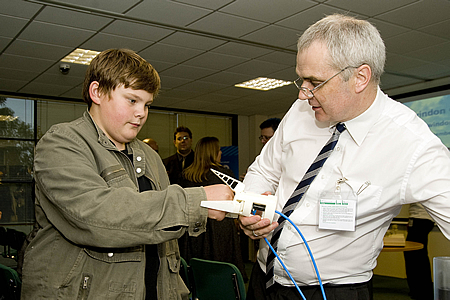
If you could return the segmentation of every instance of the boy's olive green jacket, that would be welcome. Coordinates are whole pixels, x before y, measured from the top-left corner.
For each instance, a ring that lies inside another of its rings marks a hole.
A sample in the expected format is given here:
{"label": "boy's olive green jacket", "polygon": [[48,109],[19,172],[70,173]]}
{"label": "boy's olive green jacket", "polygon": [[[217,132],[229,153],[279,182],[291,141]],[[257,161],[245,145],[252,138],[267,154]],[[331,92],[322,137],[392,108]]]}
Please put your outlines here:
{"label": "boy's olive green jacket", "polygon": [[[38,143],[35,156],[34,175],[36,183],[36,217],[39,229],[35,238],[30,242],[24,255],[22,299],[145,299],[144,273],[145,269],[144,244],[157,244],[160,261],[157,283],[158,299],[181,299],[187,297],[187,290],[179,276],[180,259],[177,241],[186,231],[195,236],[205,231],[207,209],[200,207],[200,201],[207,199],[203,188],[183,189],[176,185],[169,186],[168,176],[160,158],[149,146],[135,139],[127,145],[127,152],[133,155],[133,165],[127,155],[119,151],[108,138],[93,122],[87,111],[82,117],[72,122],[53,126]],[[138,176],[148,176],[155,190],[139,193],[137,180]]]}

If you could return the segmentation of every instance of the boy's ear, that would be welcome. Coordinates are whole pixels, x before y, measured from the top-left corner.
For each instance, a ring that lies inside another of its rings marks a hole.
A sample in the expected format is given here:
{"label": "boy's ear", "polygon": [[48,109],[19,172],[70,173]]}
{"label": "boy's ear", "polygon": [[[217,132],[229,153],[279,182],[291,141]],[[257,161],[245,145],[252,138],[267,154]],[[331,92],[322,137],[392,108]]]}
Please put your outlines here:
{"label": "boy's ear", "polygon": [[357,68],[356,80],[355,91],[357,93],[364,91],[367,86],[368,86],[371,79],[371,75],[372,75],[370,66],[366,64],[364,64]]}
{"label": "boy's ear", "polygon": [[92,81],[89,87],[89,93],[91,100],[92,98],[93,103],[98,104],[96,105],[100,104],[101,100],[101,94],[99,88],[99,83],[96,81]]}

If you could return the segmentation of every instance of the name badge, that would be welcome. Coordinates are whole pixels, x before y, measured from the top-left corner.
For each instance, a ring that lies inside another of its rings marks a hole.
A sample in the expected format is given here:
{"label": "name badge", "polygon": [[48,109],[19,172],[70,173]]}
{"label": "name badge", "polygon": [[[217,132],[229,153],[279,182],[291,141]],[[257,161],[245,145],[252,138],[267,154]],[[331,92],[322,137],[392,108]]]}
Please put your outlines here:
{"label": "name badge", "polygon": [[326,193],[321,196],[319,200],[319,229],[347,231],[355,231],[356,210],[357,196],[351,190],[345,193],[341,192],[340,184],[345,182],[346,178],[337,180],[335,192],[330,193]]}

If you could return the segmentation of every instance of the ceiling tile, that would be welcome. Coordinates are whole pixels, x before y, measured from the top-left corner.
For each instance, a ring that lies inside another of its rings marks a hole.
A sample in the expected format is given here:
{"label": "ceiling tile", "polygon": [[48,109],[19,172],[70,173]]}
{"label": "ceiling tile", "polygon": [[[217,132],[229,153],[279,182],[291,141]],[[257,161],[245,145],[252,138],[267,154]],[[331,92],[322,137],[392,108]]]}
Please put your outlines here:
{"label": "ceiling tile", "polygon": [[166,75],[176,77],[189,79],[194,80],[207,76],[218,71],[209,69],[190,66],[180,65],[178,65],[173,67],[162,72],[161,73],[162,76]]}
{"label": "ceiling tile", "polygon": [[202,50],[209,50],[218,46],[225,43],[225,41],[199,35],[189,33],[179,32],[174,33],[160,41],[165,44],[178,46]]}
{"label": "ceiling tile", "polygon": [[406,53],[410,57],[411,57],[419,59],[423,61],[434,62],[438,62],[445,59],[449,58],[450,54],[450,42],[446,42],[448,43],[444,43],[436,45],[432,45],[429,47],[421,49],[416,51]]}
{"label": "ceiling tile", "polygon": [[36,77],[39,73],[38,72],[34,72],[22,70],[13,69],[9,68],[0,68],[0,78],[6,79],[19,80],[28,82],[29,81]]}
{"label": "ceiling tile", "polygon": [[204,82],[206,81],[197,80],[183,85],[183,90],[194,91],[200,91],[203,93],[209,93],[219,91],[228,87],[229,87],[229,85],[218,83]]}
{"label": "ceiling tile", "polygon": [[225,6],[230,3],[232,3],[236,0],[174,0],[174,2],[178,2],[194,6],[215,10],[221,7]]}
{"label": "ceiling tile", "polygon": [[47,6],[39,14],[35,19],[37,21],[68,26],[96,31],[99,30],[111,21],[109,18],[104,17],[82,12]]}
{"label": "ceiling tile", "polygon": [[43,6],[41,5],[23,1],[0,0],[1,11],[1,15],[2,14],[14,16],[20,17],[29,18],[33,17]]}
{"label": "ceiling tile", "polygon": [[290,66],[295,67],[296,63],[296,52],[290,53],[282,52],[278,51],[274,51],[270,53],[259,57],[258,56],[258,60],[286,65],[286,66]]}
{"label": "ceiling tile", "polygon": [[315,5],[315,2],[307,0],[300,1],[294,0],[277,0],[276,4],[274,4],[273,0],[248,0],[244,1],[236,1],[220,9],[220,11],[247,18],[272,23],[278,21]]}
{"label": "ceiling tile", "polygon": [[153,22],[165,24],[170,24],[174,26],[181,26],[183,27],[208,14],[212,11],[210,10],[171,1],[161,0],[153,0],[151,1],[143,1],[125,14],[127,15],[139,18]]}
{"label": "ceiling tile", "polygon": [[263,27],[267,25],[267,23],[260,22],[247,19],[222,13],[215,12],[189,25],[188,28],[204,31],[212,33],[229,37],[237,38],[246,35],[246,34]]}
{"label": "ceiling tile", "polygon": [[385,38],[386,51],[398,54],[404,54],[428,47],[431,45],[436,45],[441,44],[446,42],[446,40],[438,37],[427,34],[417,31],[411,31],[386,39]]}
{"label": "ceiling tile", "polygon": [[116,35],[149,41],[157,41],[175,32],[168,29],[133,22],[118,20],[116,20],[106,27],[102,32],[111,34]]}
{"label": "ceiling tile", "polygon": [[60,96],[63,97],[78,99],[82,100],[82,85],[77,86],[61,94]]}
{"label": "ceiling tile", "polygon": [[203,79],[203,81],[211,82],[216,83],[220,83],[228,85],[233,86],[238,83],[242,82],[249,79],[249,75],[230,72],[223,71],[223,72],[216,73]]}
{"label": "ceiling tile", "polygon": [[212,52],[207,52],[188,60],[183,64],[190,66],[204,67],[210,69],[218,70],[222,70],[230,68],[234,66],[242,63],[248,60],[247,58],[238,57],[234,56],[221,54]]}
{"label": "ceiling tile", "polygon": [[380,86],[383,90],[383,91],[389,95],[389,89],[395,88],[399,87],[413,84],[422,82],[422,80],[407,77],[384,73],[381,77],[381,82]]}
{"label": "ceiling tile", "polygon": [[130,38],[114,35],[100,33],[95,35],[87,41],[80,45],[80,48],[98,51],[102,51],[107,49],[116,48],[127,48],[138,52],[148,46],[152,42]]}
{"label": "ceiling tile", "polygon": [[161,79],[161,87],[166,90],[182,86],[192,81],[191,79],[181,78],[173,77],[166,75],[160,75]]}
{"label": "ceiling tile", "polygon": [[135,5],[142,0],[123,0],[119,1],[101,0],[59,0],[59,2],[67,3],[79,6],[91,8],[108,11],[120,13],[124,12]]}
{"label": "ceiling tile", "polygon": [[385,39],[410,31],[410,29],[405,27],[389,23],[375,18],[368,19],[368,21],[374,25],[377,28],[381,35],[383,39]]}
{"label": "ceiling tile", "polygon": [[242,37],[247,40],[265,44],[278,45],[276,46],[284,47],[288,46],[297,41],[300,35],[298,30],[294,30],[279,26],[271,25],[255,31]]}
{"label": "ceiling tile", "polygon": [[8,92],[18,92],[20,89],[22,87],[28,83],[28,81],[18,80],[8,79],[0,78],[0,90]]}
{"label": "ceiling tile", "polygon": [[62,46],[75,47],[79,46],[83,42],[96,33],[94,31],[90,31],[83,29],[78,29],[61,25],[57,25],[35,21],[26,27],[20,36],[20,39],[37,42]]}
{"label": "ceiling tile", "polygon": [[446,0],[434,0],[430,1],[419,1],[388,12],[378,16],[376,18],[399,25],[414,29],[426,26],[443,21],[448,20],[450,13],[450,1]]}
{"label": "ceiling tile", "polygon": [[31,57],[35,58],[53,60],[59,60],[61,59],[73,50],[73,47],[67,47],[27,41],[17,40],[9,46],[5,51],[5,53],[10,54],[21,56]]}
{"label": "ceiling tile", "polygon": [[422,32],[434,35],[450,40],[450,34],[449,36],[450,28],[450,19],[421,28],[417,29]]}
{"label": "ceiling tile", "polygon": [[215,52],[230,55],[247,58],[252,58],[261,56],[272,52],[274,50],[271,50],[263,48],[253,45],[240,44],[235,42],[229,42],[212,50],[212,52]]}
{"label": "ceiling tile", "polygon": [[0,54],[4,49],[12,40],[12,38],[9,38],[0,36]]}
{"label": "ceiling tile", "polygon": [[71,86],[66,86],[55,84],[45,84],[36,82],[32,82],[21,88],[18,92],[30,94],[35,94],[39,95],[43,93],[45,93],[49,96],[58,96],[66,92],[72,88]]}
{"label": "ceiling tile", "polygon": [[154,44],[146,49],[140,52],[141,56],[151,62],[153,58],[159,61],[173,63],[179,63],[192,58],[204,52],[203,51],[194,49],[190,49],[160,43]]}
{"label": "ceiling tile", "polygon": [[0,14],[0,36],[3,37],[10,37],[12,38],[16,36],[28,22],[28,20],[26,19],[15,17],[3,15]]}
{"label": "ceiling tile", "polygon": [[275,23],[277,25],[278,25],[290,28],[294,30],[298,30],[299,34],[301,34],[307,28],[312,24],[323,18],[324,16],[329,15],[335,13],[349,14],[349,12],[345,10],[334,8],[323,4],[319,4],[285,19]]}
{"label": "ceiling tile", "polygon": [[274,63],[262,61],[263,60],[251,60],[234,67],[228,69],[228,71],[237,73],[246,74],[253,76],[266,76],[266,75],[286,68],[287,66]]}
{"label": "ceiling tile", "polygon": [[54,60],[41,59],[39,58],[14,55],[3,53],[0,57],[0,67],[5,68],[20,70],[29,71],[40,73],[44,71],[49,68],[53,63],[54,65]]}
{"label": "ceiling tile", "polygon": [[390,0],[375,0],[377,1],[369,0],[360,0],[356,1],[352,0],[329,0],[325,2],[328,5],[337,7],[341,9],[346,9],[350,11],[372,17],[409,4],[419,1],[420,0],[398,0],[394,1]]}

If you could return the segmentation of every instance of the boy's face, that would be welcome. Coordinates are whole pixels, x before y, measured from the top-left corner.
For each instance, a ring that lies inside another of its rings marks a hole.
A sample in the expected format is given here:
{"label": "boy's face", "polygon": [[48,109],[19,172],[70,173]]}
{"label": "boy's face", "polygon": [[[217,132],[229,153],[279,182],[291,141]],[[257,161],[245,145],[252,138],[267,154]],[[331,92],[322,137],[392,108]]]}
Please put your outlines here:
{"label": "boy's face", "polygon": [[[135,138],[147,120],[148,110],[153,100],[153,94],[143,90],[136,90],[129,88],[125,88],[122,84],[110,93],[110,97],[107,95],[100,95],[91,108],[91,114],[98,125],[119,150],[125,150],[125,143],[129,142]],[[94,81],[91,85],[95,83]]]}

